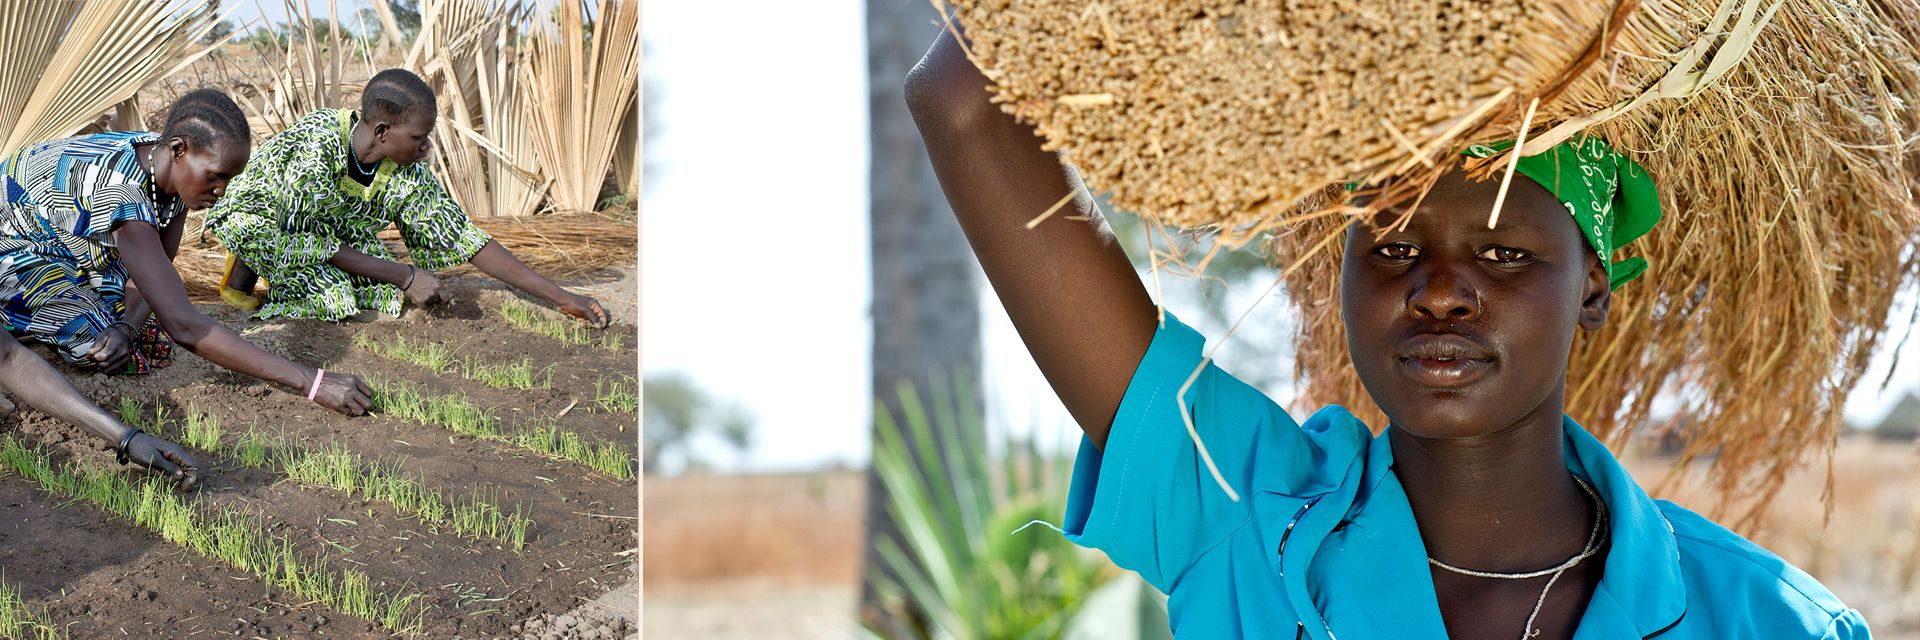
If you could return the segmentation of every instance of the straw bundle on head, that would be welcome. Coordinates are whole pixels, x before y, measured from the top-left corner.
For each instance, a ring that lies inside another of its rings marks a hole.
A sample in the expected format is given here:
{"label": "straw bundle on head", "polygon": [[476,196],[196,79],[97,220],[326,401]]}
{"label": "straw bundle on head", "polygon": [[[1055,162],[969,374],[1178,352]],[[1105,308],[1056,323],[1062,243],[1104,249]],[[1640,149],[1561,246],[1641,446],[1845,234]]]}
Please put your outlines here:
{"label": "straw bundle on head", "polygon": [[[1266,247],[1287,272],[1288,288],[1304,319],[1296,361],[1305,384],[1302,406],[1339,402],[1384,425],[1351,368],[1338,310],[1339,232],[1360,209],[1319,195],[1346,181],[1364,182],[1383,195],[1369,206],[1406,206],[1470,143],[1522,137],[1530,154],[1580,133],[1601,138],[1645,167],[1659,185],[1666,220],[1628,250],[1655,265],[1644,278],[1617,291],[1607,329],[1578,339],[1568,381],[1568,414],[1615,445],[1648,421],[1655,396],[1677,399],[1689,456],[1712,455],[1721,494],[1764,505],[1786,472],[1814,451],[1832,451],[1845,399],[1883,333],[1894,294],[1916,274],[1920,156],[1920,0],[1520,2],[1160,2],[1156,0],[1093,3],[968,0],[957,14],[1003,108],[1027,119],[1117,205],[1171,226],[1212,228],[1238,243],[1273,230]],[[1468,165],[1481,173],[1505,167],[1515,156],[1504,154]]]}

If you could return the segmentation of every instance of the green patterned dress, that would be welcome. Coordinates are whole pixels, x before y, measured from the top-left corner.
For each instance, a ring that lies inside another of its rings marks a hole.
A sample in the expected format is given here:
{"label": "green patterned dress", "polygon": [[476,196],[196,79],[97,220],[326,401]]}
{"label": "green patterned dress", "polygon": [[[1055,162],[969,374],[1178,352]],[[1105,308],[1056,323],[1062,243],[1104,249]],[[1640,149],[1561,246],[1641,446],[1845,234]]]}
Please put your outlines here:
{"label": "green patterned dress", "polygon": [[397,225],[415,266],[436,271],[470,260],[490,239],[449,196],[423,162],[402,166],[389,159],[381,161],[370,186],[363,186],[348,176],[350,129],[353,116],[351,110],[322,109],[307,115],[254,150],[245,170],[232,180],[224,195],[208,214],[206,224],[230,251],[268,282],[268,297],[254,317],[282,316],[340,321],[365,308],[398,316],[404,297],[395,285],[344,272],[328,262],[342,243],[373,257],[395,259],[376,235],[390,225]]}

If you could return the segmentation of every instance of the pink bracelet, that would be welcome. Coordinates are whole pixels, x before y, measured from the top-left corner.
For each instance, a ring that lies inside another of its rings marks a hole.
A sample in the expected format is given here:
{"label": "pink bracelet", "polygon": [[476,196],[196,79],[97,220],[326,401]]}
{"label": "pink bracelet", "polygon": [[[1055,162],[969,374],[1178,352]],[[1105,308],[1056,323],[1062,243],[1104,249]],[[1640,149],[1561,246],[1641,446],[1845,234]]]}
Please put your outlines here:
{"label": "pink bracelet", "polygon": [[307,400],[312,401],[316,398],[319,387],[325,373],[325,369],[317,369],[316,375],[307,395]]}

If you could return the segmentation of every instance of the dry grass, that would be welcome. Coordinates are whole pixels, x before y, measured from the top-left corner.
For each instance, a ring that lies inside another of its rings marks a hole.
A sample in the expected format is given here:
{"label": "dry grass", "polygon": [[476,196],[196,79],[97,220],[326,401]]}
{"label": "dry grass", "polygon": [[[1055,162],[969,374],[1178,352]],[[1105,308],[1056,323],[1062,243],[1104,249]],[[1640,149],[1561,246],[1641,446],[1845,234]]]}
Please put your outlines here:
{"label": "dry grass", "polygon": [[[996,3],[962,0],[958,11],[1003,108],[1037,123],[1038,131],[1117,205],[1170,227],[1201,227],[1233,246],[1266,241],[1305,320],[1296,348],[1306,389],[1299,408],[1343,403],[1374,424],[1385,424],[1349,367],[1337,297],[1340,229],[1359,210],[1324,190],[1353,179],[1369,184],[1373,209],[1413,203],[1469,142],[1525,137],[1536,152],[1580,130],[1605,139],[1647,168],[1660,185],[1666,221],[1628,250],[1651,261],[1650,273],[1615,296],[1610,329],[1578,341],[1569,379],[1568,413],[1614,444],[1625,441],[1634,425],[1646,425],[1656,397],[1679,398],[1693,421],[1688,456],[1711,456],[1722,495],[1771,495],[1795,466],[1834,446],[1845,398],[1884,333],[1895,290],[1913,284],[1919,235],[1920,89],[1920,2],[1913,0],[1550,2],[1516,13],[1508,3],[1366,1],[1158,3]],[[1155,263],[1204,266],[1207,258],[1168,252]],[[1504,170],[1511,155],[1471,164],[1476,176]],[[1745,529],[1758,511],[1730,514]]]}
{"label": "dry grass", "polygon": [[750,577],[768,577],[782,582],[850,584],[857,583],[864,531],[866,477],[859,470],[807,474],[650,476],[643,481],[646,534],[643,548],[646,587]]}
{"label": "dry grass", "polygon": [[[476,219],[476,224],[535,271],[552,278],[564,278],[588,274],[613,265],[633,265],[637,260],[637,226],[633,221],[592,214],[564,214],[516,220],[508,218]],[[204,244],[198,240],[202,214],[197,211],[190,216],[180,252],[174,263],[190,296],[197,301],[218,302],[217,286],[223,270],[226,253],[209,234]],[[397,230],[389,229],[380,235],[398,258],[408,256]],[[463,264],[440,273],[453,274],[477,272],[471,265]]]}

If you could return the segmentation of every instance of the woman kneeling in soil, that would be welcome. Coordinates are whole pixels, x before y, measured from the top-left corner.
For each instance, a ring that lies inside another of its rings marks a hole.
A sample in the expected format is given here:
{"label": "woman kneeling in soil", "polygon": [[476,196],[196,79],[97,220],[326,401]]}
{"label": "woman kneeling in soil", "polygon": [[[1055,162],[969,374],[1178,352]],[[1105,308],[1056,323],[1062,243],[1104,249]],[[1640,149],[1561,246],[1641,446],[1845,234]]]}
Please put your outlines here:
{"label": "woman kneeling in soil", "polygon": [[171,261],[177,252],[188,208],[205,208],[221,197],[227,181],[245,165],[250,143],[246,120],[237,106],[221,91],[203,88],[184,95],[170,108],[164,132],[113,132],[73,137],[29,146],[10,155],[0,165],[0,310],[11,333],[47,344],[71,365],[109,373],[147,372],[170,363],[172,341],[224,368],[295,388],[319,404],[348,415],[361,415],[369,407],[371,390],[355,376],[305,367],[260,349],[195,309]]}
{"label": "woman kneeling in soil", "polygon": [[[988,80],[967,60],[953,35],[944,34],[909,78],[909,100],[945,193],[986,273],[1040,368],[1083,430],[1065,514],[1065,533],[1169,593],[1169,619],[1178,638],[1864,638],[1866,622],[1812,577],[1751,542],[1687,509],[1650,498],[1608,449],[1564,413],[1568,361],[1576,331],[1599,331],[1609,318],[1611,291],[1647,269],[1644,259],[1612,260],[1613,251],[1650,230],[1661,215],[1651,176],[1597,139],[1575,138],[1520,162],[1496,229],[1486,227],[1500,185],[1466,179],[1458,169],[1441,178],[1403,227],[1394,209],[1354,222],[1347,232],[1339,295],[1352,365],[1390,424],[1379,437],[1343,407],[1328,406],[1299,423],[1265,395],[1203,359],[1203,337],[1156,307],[1090,198],[1028,230],[1026,221],[1081,185],[1053,154],[1041,151],[1033,131],[988,102]],[[1213,462],[1239,497],[1231,498],[1208,473]],[[1188,439],[1190,427],[1204,437],[1211,461]]]}
{"label": "woman kneeling in soil", "polygon": [[[222,297],[239,308],[257,309],[256,317],[284,316],[335,321],[364,316],[362,310],[398,317],[404,300],[420,307],[438,299],[442,282],[431,272],[466,261],[503,282],[551,302],[559,310],[602,329],[609,317],[594,298],[569,292],[530,269],[473,223],[422,162],[429,153],[437,109],[433,92],[416,74],[396,68],[377,73],[367,84],[359,111],[321,108],[264,143],[206,222],[231,253]],[[390,225],[398,226],[413,265],[398,263],[376,235]],[[264,306],[251,296],[255,271],[269,282]]]}

